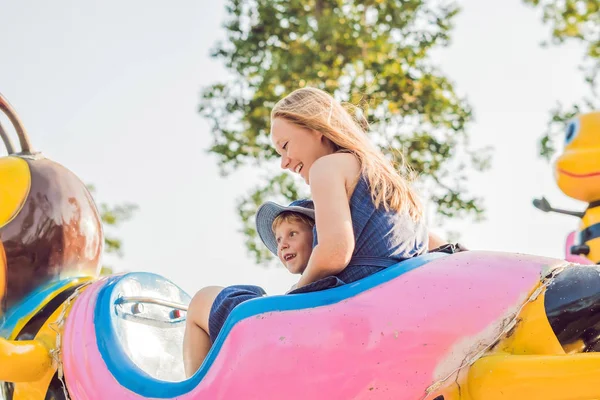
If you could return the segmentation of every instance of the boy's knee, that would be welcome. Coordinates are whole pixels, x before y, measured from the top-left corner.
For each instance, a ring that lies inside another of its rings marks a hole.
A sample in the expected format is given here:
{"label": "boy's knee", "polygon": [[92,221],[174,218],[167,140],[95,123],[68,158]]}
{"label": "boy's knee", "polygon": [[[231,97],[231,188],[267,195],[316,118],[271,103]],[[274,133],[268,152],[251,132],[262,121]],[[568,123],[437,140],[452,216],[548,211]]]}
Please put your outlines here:
{"label": "boy's knee", "polygon": [[193,297],[188,308],[188,317],[191,317],[199,323],[207,321],[213,303],[218,294],[222,291],[223,288],[219,286],[210,286],[200,289]]}

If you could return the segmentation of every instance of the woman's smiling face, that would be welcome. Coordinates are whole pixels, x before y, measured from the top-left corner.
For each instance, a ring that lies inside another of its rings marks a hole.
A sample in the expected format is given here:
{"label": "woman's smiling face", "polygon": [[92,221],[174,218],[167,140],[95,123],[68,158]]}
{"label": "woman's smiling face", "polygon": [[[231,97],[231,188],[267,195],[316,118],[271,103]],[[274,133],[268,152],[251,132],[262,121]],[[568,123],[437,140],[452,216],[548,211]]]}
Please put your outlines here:
{"label": "woman's smiling face", "polygon": [[282,118],[276,118],[272,121],[271,130],[271,135],[272,141],[277,152],[281,157],[281,169],[287,169],[298,174],[309,184],[309,171],[315,161],[321,157],[333,153],[332,146],[328,145],[328,142],[321,133],[300,127]]}

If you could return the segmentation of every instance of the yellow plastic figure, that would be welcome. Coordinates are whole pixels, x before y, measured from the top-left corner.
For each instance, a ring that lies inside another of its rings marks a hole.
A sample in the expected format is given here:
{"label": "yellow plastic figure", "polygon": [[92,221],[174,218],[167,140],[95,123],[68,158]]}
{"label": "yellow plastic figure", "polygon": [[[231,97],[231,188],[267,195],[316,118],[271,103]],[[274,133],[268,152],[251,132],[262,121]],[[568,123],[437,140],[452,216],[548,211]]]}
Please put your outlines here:
{"label": "yellow plastic figure", "polygon": [[0,338],[0,381],[11,382],[10,393],[4,394],[13,400],[43,398],[50,393],[49,386],[56,373],[55,353],[60,325],[68,310],[69,298],[99,273],[103,241],[101,220],[93,200],[85,185],[69,170],[32,150],[26,131],[10,104],[0,94],[0,109],[9,117],[19,137],[22,152],[16,153],[8,136],[0,124],[0,136],[10,156],[0,158],[0,315],[3,321]]}
{"label": "yellow plastic figure", "polygon": [[556,212],[581,217],[581,222],[575,236],[573,245],[569,249],[572,256],[584,256],[594,264],[600,263],[600,112],[593,112],[578,116],[568,123],[565,135],[565,148],[555,162],[555,179],[562,192],[572,198],[588,203],[587,209],[583,212],[576,212],[552,208],[544,198],[534,201],[535,206],[545,212]]}

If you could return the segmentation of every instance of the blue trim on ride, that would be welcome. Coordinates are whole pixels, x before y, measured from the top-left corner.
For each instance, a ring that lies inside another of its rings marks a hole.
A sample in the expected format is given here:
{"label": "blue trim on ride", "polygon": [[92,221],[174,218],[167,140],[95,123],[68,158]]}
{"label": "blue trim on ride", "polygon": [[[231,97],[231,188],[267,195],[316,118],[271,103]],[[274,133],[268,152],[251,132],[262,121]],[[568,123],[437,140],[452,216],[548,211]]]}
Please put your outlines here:
{"label": "blue trim on ride", "polygon": [[447,253],[428,253],[428,254],[404,261],[368,277],[352,283],[323,291],[301,294],[272,296],[251,300],[238,305],[231,313],[225,322],[221,331],[200,369],[190,379],[180,382],[166,382],[151,377],[136,366],[126,354],[118,340],[111,318],[114,314],[111,300],[114,288],[119,281],[131,275],[147,274],[154,275],[149,273],[133,273],[109,278],[106,284],[99,291],[94,313],[95,330],[99,351],[110,372],[123,387],[141,396],[152,398],[173,398],[189,392],[199,384],[210,368],[233,326],[243,320],[259,314],[277,311],[298,310],[330,305],[340,302],[398,277],[433,260],[447,256]]}
{"label": "blue trim on ride", "polygon": [[72,282],[81,278],[77,277],[61,280],[48,282],[46,285],[43,285],[28,295],[25,299],[11,307],[3,318],[0,324],[0,336],[7,338],[11,336],[20,320],[28,316],[31,317],[35,310],[42,304],[46,303],[55,297],[57,291],[67,286]]}
{"label": "blue trim on ride", "polygon": [[584,244],[589,241],[593,240],[599,237],[600,237],[600,223],[596,223],[594,224],[589,226],[578,233],[578,243],[580,244]]}

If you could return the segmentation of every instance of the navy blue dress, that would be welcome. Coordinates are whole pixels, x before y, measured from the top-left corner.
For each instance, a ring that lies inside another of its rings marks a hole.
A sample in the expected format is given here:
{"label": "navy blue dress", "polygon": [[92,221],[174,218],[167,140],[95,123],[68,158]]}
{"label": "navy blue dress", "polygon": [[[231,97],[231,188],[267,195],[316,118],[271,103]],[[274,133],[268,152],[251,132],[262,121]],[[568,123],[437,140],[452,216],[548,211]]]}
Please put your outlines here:
{"label": "navy blue dress", "polygon": [[[327,277],[290,292],[289,294],[305,293],[328,289],[353,282],[378,272],[401,261],[427,252],[428,236],[427,229],[423,219],[414,222],[407,213],[398,213],[394,211],[385,211],[384,207],[375,208],[371,198],[370,188],[366,179],[361,176],[350,199],[350,208],[355,240],[355,248],[350,262],[346,268],[337,275]],[[234,307],[245,301],[266,295],[265,291],[260,287],[252,285],[235,285],[224,288],[216,298],[211,309],[209,319],[209,332],[212,343],[216,339],[225,321]],[[314,230],[313,248],[318,242],[315,227]]]}

